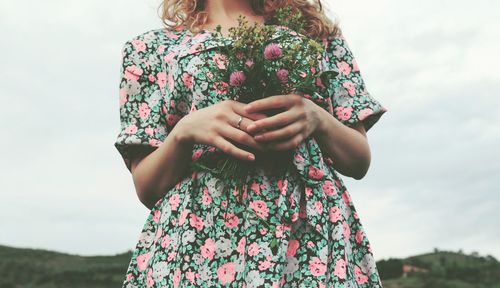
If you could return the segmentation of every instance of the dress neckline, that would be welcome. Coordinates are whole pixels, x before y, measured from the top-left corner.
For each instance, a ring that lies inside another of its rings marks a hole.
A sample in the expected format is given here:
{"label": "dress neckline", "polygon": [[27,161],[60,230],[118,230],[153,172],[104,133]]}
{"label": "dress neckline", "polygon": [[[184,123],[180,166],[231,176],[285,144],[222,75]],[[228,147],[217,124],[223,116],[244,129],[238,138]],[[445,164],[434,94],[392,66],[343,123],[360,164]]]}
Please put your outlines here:
{"label": "dress neckline", "polygon": [[[200,29],[200,32],[196,33],[197,34],[192,33],[189,29],[186,28],[188,34],[193,37],[199,35],[206,35],[210,37],[210,38],[214,38],[215,34],[219,33],[218,32],[209,30],[207,29]],[[273,25],[271,20],[267,19],[266,18],[263,24],[263,25],[267,26],[268,25]],[[232,38],[228,36],[220,35],[220,39],[221,38],[224,40],[232,40]]]}

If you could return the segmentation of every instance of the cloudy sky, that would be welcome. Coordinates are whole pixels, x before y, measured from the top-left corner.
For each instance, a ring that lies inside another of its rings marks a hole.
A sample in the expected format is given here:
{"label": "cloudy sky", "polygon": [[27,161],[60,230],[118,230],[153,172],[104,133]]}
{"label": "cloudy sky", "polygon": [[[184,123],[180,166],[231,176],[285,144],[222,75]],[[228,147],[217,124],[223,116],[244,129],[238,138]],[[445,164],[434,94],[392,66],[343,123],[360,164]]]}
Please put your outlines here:
{"label": "cloudy sky", "polygon": [[[500,231],[497,221],[500,217],[500,151],[500,72],[500,22],[496,14],[500,9],[500,2],[493,0],[469,1],[461,0],[383,1],[337,0],[329,3],[357,59],[369,91],[389,109],[368,134],[373,157],[369,173],[361,181],[343,177],[349,190],[378,260],[390,257],[404,257],[439,249],[490,254],[500,259]],[[2,167],[0,172],[0,244],[21,247],[41,248],[84,255],[113,254],[133,249],[149,211],[137,199],[131,178],[113,144],[119,130],[118,87],[121,50],[123,43],[138,34],[162,26],[156,11],[159,1],[122,1],[29,0],[0,2],[0,30],[2,46],[0,56],[0,98],[3,108],[0,117]]]}

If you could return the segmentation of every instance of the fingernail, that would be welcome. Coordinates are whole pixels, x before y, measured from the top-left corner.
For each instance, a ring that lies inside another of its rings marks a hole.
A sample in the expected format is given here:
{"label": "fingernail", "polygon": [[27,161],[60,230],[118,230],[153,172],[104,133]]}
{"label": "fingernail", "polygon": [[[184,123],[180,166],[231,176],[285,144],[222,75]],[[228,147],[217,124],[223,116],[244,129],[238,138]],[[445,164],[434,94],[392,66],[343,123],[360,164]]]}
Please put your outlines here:
{"label": "fingernail", "polygon": [[255,156],[253,154],[249,154],[248,157],[248,159],[253,160],[255,160]]}

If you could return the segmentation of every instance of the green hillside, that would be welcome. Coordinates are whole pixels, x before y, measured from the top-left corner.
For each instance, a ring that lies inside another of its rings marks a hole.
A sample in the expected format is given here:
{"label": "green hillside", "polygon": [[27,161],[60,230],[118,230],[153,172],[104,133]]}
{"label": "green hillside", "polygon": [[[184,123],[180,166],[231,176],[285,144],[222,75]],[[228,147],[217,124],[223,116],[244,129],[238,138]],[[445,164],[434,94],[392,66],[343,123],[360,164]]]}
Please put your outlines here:
{"label": "green hillside", "polygon": [[[410,288],[500,288],[500,263],[491,255],[485,256],[481,256],[474,252],[469,255],[464,254],[463,252],[439,251],[436,248],[434,252],[410,257],[402,259],[392,258],[385,260],[378,261],[377,266],[383,280],[384,288],[391,288],[402,287]],[[408,271],[409,266],[422,269],[416,273],[416,271],[404,273],[404,268],[402,267],[406,265]]]}
{"label": "green hillside", "polygon": [[112,256],[99,256],[85,257],[42,250],[13,248],[0,245],[0,287],[5,288],[13,287],[53,288],[57,287],[94,288],[112,288],[120,287],[123,282],[128,264],[131,257],[131,252]]}
{"label": "green hillside", "polygon": [[[131,252],[110,256],[98,256],[86,257],[43,250],[14,248],[0,245],[0,288],[57,288],[61,287],[88,288],[111,288],[120,287],[123,282],[131,256]],[[377,266],[383,280],[384,288],[500,288],[500,263],[492,256],[479,256],[476,252],[469,255],[460,252],[438,251],[437,249],[433,252],[401,259],[393,258],[378,261]],[[405,266],[407,270],[410,266],[420,270],[416,272],[403,272]]]}

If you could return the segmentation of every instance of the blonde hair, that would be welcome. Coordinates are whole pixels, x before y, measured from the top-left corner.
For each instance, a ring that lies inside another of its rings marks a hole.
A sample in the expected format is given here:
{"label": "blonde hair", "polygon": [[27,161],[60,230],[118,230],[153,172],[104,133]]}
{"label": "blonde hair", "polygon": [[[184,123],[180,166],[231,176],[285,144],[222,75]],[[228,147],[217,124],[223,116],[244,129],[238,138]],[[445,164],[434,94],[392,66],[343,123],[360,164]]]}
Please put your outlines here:
{"label": "blonde hair", "polygon": [[[305,22],[304,28],[307,36],[318,39],[331,35],[340,35],[341,31],[337,23],[328,18],[325,13],[320,0],[246,0],[250,2],[255,15],[264,16],[265,20],[274,18],[275,11],[279,8],[291,6],[293,11],[300,11]],[[208,17],[208,13],[205,9],[206,0],[163,0],[159,8],[161,11],[161,17],[166,27],[172,29],[176,30],[182,27],[187,27],[192,33],[197,33],[201,30],[200,26],[206,24]]]}

